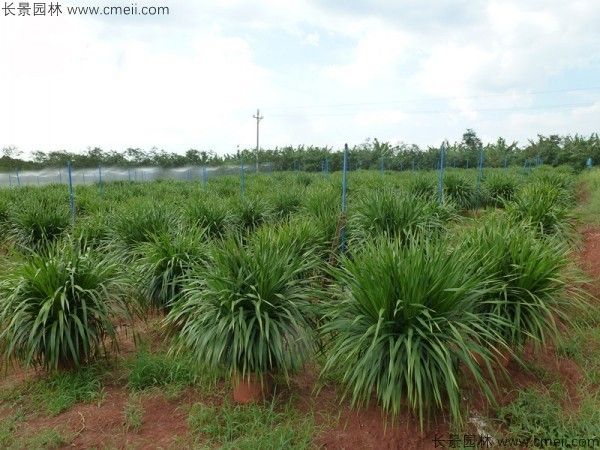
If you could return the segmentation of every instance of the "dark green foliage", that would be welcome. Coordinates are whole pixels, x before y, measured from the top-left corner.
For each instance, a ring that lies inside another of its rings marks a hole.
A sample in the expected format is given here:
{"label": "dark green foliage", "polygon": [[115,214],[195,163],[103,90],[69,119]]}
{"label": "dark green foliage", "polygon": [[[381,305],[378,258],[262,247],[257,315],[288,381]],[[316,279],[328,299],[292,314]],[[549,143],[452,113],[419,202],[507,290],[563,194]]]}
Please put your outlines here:
{"label": "dark green foliage", "polygon": [[408,184],[408,192],[417,196],[421,196],[428,199],[432,199],[436,197],[436,186],[433,178],[428,175],[414,175]]}
{"label": "dark green foliage", "polygon": [[232,208],[237,222],[240,226],[242,230],[250,231],[255,229],[270,218],[272,214],[268,203],[263,199],[256,197],[245,197],[240,200],[233,203]]}
{"label": "dark green foliage", "polygon": [[232,212],[232,208],[229,202],[224,202],[220,199],[215,197],[207,197],[193,202],[187,205],[185,209],[185,214],[191,225],[201,228],[205,228],[208,234],[213,237],[222,237],[235,228],[236,224],[236,218]]}
{"label": "dark green foliage", "polygon": [[0,285],[3,301],[0,305],[0,346],[6,359],[16,359],[24,363],[51,369],[81,365],[105,353],[105,343],[115,343],[116,333],[113,321],[118,317],[128,316],[124,285],[120,278],[120,267],[114,258],[100,256],[79,243],[66,242],[50,248],[47,255],[33,254],[21,265],[17,266],[3,277]]}
{"label": "dark green foliage", "polygon": [[8,233],[10,238],[21,248],[33,251],[38,251],[42,250],[49,244],[58,239],[69,226],[70,220],[68,204],[59,201],[53,197],[30,197],[15,205],[12,210]]}
{"label": "dark green foliage", "polygon": [[317,264],[317,260],[312,252],[308,251],[299,256],[297,246],[291,245],[277,232],[259,234],[244,246],[238,239],[229,239],[216,248],[205,273],[200,278],[191,278],[183,299],[175,305],[167,317],[167,323],[178,330],[175,340],[175,349],[183,354],[190,354],[197,362],[214,369],[222,368],[232,373],[248,374],[280,371],[286,374],[290,371],[298,370],[313,351],[314,341],[310,320],[312,289],[312,280],[304,275],[311,272]]}
{"label": "dark green foliage", "polygon": [[568,199],[561,188],[544,182],[535,182],[524,186],[511,202],[507,202],[505,207],[507,212],[512,219],[519,222],[524,222],[537,230],[540,234],[565,234],[569,229],[570,225],[569,221],[571,217],[569,209]]}
{"label": "dark green foliage", "polygon": [[176,226],[176,219],[171,211],[162,205],[148,202],[130,203],[126,209],[124,208],[114,213],[112,225],[118,241],[124,245],[126,249],[131,250],[137,245],[142,243],[151,241],[154,236],[159,234],[168,232]]}
{"label": "dark green foliage", "polygon": [[461,210],[471,209],[478,206],[477,201],[477,194],[475,186],[472,182],[465,177],[456,173],[448,173],[444,176],[443,185],[445,200],[453,203]]}
{"label": "dark green foliage", "polygon": [[495,172],[485,177],[484,185],[489,197],[491,205],[495,207],[503,207],[505,202],[513,199],[519,186],[517,179],[513,176],[507,173],[501,173]]}
{"label": "dark green foliage", "polygon": [[149,303],[151,307],[161,310],[167,310],[178,297],[186,283],[186,277],[191,268],[204,263],[208,257],[208,252],[204,230],[198,229],[169,233],[165,232],[152,236],[150,242],[142,243],[137,249],[140,255],[137,265],[139,276],[138,285],[144,301]]}
{"label": "dark green foliage", "polygon": [[489,370],[494,359],[493,349],[502,340],[486,326],[493,319],[475,313],[474,306],[487,295],[486,285],[477,277],[467,254],[453,254],[443,242],[417,239],[407,242],[380,240],[366,245],[363,251],[342,262],[342,268],[334,270],[337,298],[333,301],[325,300],[323,307],[328,310],[323,330],[331,339],[325,371],[340,371],[343,382],[354,403],[365,404],[374,394],[385,410],[397,417],[403,406],[407,406],[419,415],[422,424],[427,412],[447,406],[453,418],[458,421],[461,416],[460,376],[459,363],[471,376],[471,381],[477,384],[489,398],[491,394],[480,367],[473,359],[478,354],[483,366]]}
{"label": "dark green foliage", "polygon": [[273,211],[276,216],[282,219],[286,219],[298,211],[302,204],[300,193],[294,190],[284,189],[275,194],[272,198]]}
{"label": "dark green foliage", "polygon": [[416,234],[431,235],[440,231],[450,215],[450,211],[447,206],[441,205],[435,200],[429,200],[425,197],[407,193],[401,193],[389,190],[371,192],[361,197],[354,211],[349,220],[349,228],[354,244],[359,244],[382,235],[405,242],[408,238]]}
{"label": "dark green foliage", "polygon": [[565,273],[568,263],[568,247],[564,243],[554,239],[540,240],[533,230],[514,224],[502,217],[490,216],[474,229],[461,236],[462,245],[458,252],[467,252],[473,255],[472,263],[480,268],[480,276],[489,281],[491,290],[479,307],[480,312],[501,318],[502,322],[495,321],[489,326],[500,325],[496,330],[510,344],[521,346],[529,337],[538,342],[544,342],[547,337],[557,337],[557,320],[567,321],[566,309],[567,305],[578,306],[579,296],[575,288],[571,288],[569,302],[567,298]]}

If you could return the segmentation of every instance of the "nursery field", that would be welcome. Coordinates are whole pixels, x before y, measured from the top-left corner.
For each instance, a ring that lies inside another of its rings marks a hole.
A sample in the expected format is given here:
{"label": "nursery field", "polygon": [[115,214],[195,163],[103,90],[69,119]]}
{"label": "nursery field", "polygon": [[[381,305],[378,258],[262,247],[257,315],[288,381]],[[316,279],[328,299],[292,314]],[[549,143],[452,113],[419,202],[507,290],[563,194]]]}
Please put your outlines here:
{"label": "nursery field", "polygon": [[0,188],[0,448],[230,448],[241,449],[600,448],[600,208],[600,170],[590,170],[577,174],[569,167],[541,167],[486,169],[481,177],[475,169],[447,169],[441,179],[438,172],[353,171],[347,175],[347,198],[342,203],[342,174],[290,172],[214,177],[206,183],[187,181],[121,182],[77,186],[71,198],[65,185]]}

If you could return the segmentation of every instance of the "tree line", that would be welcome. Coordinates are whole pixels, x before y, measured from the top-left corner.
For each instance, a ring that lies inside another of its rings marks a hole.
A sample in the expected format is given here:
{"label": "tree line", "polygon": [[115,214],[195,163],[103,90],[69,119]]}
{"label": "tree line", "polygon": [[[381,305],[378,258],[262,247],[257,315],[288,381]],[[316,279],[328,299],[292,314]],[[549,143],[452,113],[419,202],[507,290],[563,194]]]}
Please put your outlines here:
{"label": "tree line", "polygon": [[[212,151],[190,149],[183,154],[173,153],[153,148],[147,151],[137,148],[129,148],[122,152],[92,148],[82,153],[62,151],[34,152],[31,159],[22,158],[18,148],[8,147],[2,149],[0,159],[0,171],[30,170],[63,167],[70,161],[78,168],[108,167],[112,166],[129,167],[157,166],[166,168],[190,166],[254,165],[257,161],[262,165],[268,164],[272,170],[291,170],[320,171],[326,167],[329,171],[341,170],[343,162],[343,149],[312,146],[287,146],[273,149],[244,149],[231,154],[219,155]],[[473,130],[468,129],[459,142],[445,142],[445,167],[476,167],[482,155],[484,167],[500,167],[512,165],[545,164],[555,166],[568,164],[577,170],[584,168],[589,158],[595,163],[600,162],[600,138],[596,132],[587,137],[579,135],[538,135],[535,140],[530,140],[524,145],[498,138],[496,142],[484,144]],[[368,139],[363,143],[349,148],[349,169],[379,169],[382,165],[386,170],[433,169],[439,166],[440,147],[421,148],[417,145],[400,143],[395,145],[375,139]]]}

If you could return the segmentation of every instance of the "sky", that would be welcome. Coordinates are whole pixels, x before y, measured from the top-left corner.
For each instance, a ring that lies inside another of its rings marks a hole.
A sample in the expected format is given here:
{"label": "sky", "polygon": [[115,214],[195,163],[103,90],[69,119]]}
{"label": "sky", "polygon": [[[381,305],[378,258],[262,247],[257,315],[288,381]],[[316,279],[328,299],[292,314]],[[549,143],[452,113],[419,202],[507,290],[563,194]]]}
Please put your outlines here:
{"label": "sky", "polygon": [[473,128],[486,143],[500,136],[523,143],[539,134],[597,133],[600,121],[600,2],[596,0],[427,0],[383,1],[300,0],[138,1],[136,6],[169,6],[169,15],[74,15],[66,13],[66,6],[132,6],[133,2],[59,0],[62,13],[57,16],[7,16],[0,8],[0,147],[16,146],[27,155],[36,150],[84,151],[88,146],[123,152],[127,147],[156,148],[182,153],[191,148],[232,154],[238,148],[252,148],[256,142],[256,108],[264,118],[260,124],[261,148],[299,144],[340,147],[346,142],[357,145],[367,138],[437,146],[445,139],[457,142],[467,128]]}

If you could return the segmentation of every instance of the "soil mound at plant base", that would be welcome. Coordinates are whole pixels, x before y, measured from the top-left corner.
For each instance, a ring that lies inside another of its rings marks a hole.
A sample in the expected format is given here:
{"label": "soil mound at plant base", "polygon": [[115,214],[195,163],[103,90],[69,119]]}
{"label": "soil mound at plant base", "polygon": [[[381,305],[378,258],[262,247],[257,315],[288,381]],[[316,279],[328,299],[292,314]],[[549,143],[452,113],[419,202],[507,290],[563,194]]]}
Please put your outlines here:
{"label": "soil mound at plant base", "polygon": [[274,384],[272,378],[268,376],[263,376],[262,379],[257,376],[253,375],[249,377],[236,377],[233,381],[233,399],[235,403],[242,404],[258,403],[270,400],[272,397]]}

